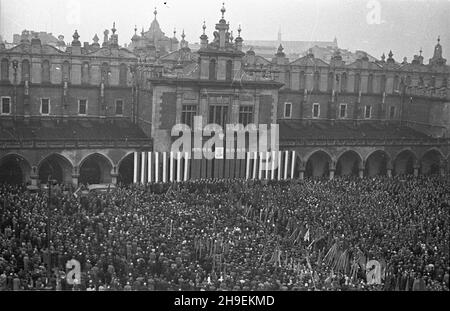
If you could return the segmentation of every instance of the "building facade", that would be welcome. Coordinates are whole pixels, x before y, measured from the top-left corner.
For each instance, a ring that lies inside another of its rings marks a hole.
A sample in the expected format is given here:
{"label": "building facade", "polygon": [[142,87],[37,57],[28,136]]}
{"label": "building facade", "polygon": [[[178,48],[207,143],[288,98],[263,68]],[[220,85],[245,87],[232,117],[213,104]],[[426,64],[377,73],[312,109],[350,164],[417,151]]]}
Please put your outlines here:
{"label": "building facade", "polygon": [[[191,50],[183,32],[180,41],[164,35],[155,16],[150,28],[139,36],[136,32],[127,48],[119,47],[116,26],[105,32],[102,45],[96,34],[91,44],[81,44],[78,32],[74,33],[72,43],[66,44],[61,37],[55,45],[42,44],[37,34],[31,40],[25,31],[20,43],[11,48],[0,45],[1,76],[0,83],[1,108],[0,113],[0,180],[12,182],[45,183],[49,177],[68,184],[133,182],[133,171],[146,172],[149,166],[139,171],[135,166],[150,162],[149,158],[133,159],[134,153],[147,154],[151,151],[168,154],[176,137],[171,134],[176,123],[194,127],[194,117],[203,117],[202,127],[214,123],[224,127],[228,124],[278,124],[280,134],[279,149],[288,152],[281,162],[283,169],[288,161],[293,167],[284,177],[296,178],[344,175],[364,176],[414,174],[445,174],[449,170],[450,104],[449,80],[450,69],[442,55],[442,46],[438,41],[432,58],[425,64],[422,54],[416,55],[411,63],[395,61],[393,52],[377,61],[362,52],[356,61],[345,62],[339,49],[335,49],[329,63],[317,58],[311,49],[305,57],[292,60],[288,59],[281,44],[270,60],[251,50],[245,51],[240,26],[235,38],[225,18],[226,9],[222,8],[222,15],[209,38],[204,24],[198,50]],[[244,178],[247,158],[235,163],[226,158],[185,162],[189,167],[189,178]],[[259,143],[247,137],[246,148]],[[161,173],[163,163],[152,160]],[[239,153],[235,145],[224,147]],[[257,159],[251,159],[251,165],[257,165]]]}

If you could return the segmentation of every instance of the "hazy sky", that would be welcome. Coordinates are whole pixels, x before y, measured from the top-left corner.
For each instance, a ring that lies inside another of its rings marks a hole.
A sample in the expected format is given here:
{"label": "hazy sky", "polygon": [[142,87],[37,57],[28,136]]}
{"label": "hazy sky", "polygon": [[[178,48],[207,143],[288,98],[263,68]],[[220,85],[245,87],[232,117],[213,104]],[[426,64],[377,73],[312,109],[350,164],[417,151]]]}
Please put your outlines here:
{"label": "hazy sky", "polygon": [[[340,47],[352,50],[361,49],[378,58],[383,52],[388,53],[391,48],[395,59],[399,61],[406,55],[409,61],[422,48],[426,60],[432,56],[438,35],[440,35],[445,57],[450,61],[450,0],[279,0],[275,1],[263,0],[226,0],[225,4],[227,11],[225,17],[235,31],[241,23],[243,39],[276,40],[280,26],[284,40],[315,40],[332,41],[336,35]],[[126,1],[98,0],[0,0],[0,33],[5,40],[12,41],[12,33],[20,33],[23,29],[48,31],[56,35],[63,34],[67,41],[71,41],[73,32],[76,28],[81,36],[80,41],[91,41],[96,32],[102,41],[102,33],[106,28],[110,29],[115,20],[120,43],[129,43],[134,31],[134,25],[138,25],[139,33],[143,26],[148,29],[153,18],[154,7],[158,7],[158,20],[163,30],[167,35],[172,36],[174,27],[178,30],[177,37],[179,38],[184,28],[189,42],[198,42],[202,31],[201,27],[204,19],[208,25],[207,34],[212,37],[213,28],[219,19],[223,0],[130,0]]]}

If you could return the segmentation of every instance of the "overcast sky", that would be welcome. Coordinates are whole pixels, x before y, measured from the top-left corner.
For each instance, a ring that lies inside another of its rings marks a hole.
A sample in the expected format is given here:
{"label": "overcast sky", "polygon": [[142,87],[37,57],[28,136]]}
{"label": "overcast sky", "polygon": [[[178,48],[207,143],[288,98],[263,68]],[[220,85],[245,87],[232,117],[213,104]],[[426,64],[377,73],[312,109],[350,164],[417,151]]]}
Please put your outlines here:
{"label": "overcast sky", "polygon": [[[405,55],[410,61],[422,46],[426,60],[431,57],[439,34],[443,46],[444,56],[450,61],[450,0],[276,0],[226,0],[225,4],[227,11],[225,17],[235,31],[241,23],[243,40],[276,40],[278,31],[281,26],[283,40],[309,40],[332,41],[336,35],[340,47],[352,50],[364,50],[378,59],[383,52],[387,53],[392,49],[395,59],[400,62]],[[204,19],[208,25],[207,33],[211,38],[214,25],[220,19],[222,0],[135,0],[122,1],[101,0],[0,0],[0,34],[8,41],[12,41],[12,33],[20,33],[23,29],[48,31],[56,35],[63,34],[67,41],[71,41],[74,30],[78,30],[82,42],[91,41],[96,32],[102,40],[102,33],[106,28],[110,29],[115,20],[121,44],[129,43],[134,31],[134,25],[148,29],[153,18],[154,7],[158,7],[158,19],[164,32],[169,36],[173,36],[173,29],[177,28],[179,38],[184,28],[189,42],[198,42],[202,31],[201,27]]]}

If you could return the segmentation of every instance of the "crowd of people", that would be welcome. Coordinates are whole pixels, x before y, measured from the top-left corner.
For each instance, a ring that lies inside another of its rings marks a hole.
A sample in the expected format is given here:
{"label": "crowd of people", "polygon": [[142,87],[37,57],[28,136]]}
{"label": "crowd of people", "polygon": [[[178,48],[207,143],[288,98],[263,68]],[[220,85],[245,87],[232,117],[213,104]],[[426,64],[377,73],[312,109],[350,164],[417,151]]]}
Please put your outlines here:
{"label": "crowd of people", "polygon": [[[422,176],[417,178],[409,177],[353,179],[280,181],[247,181],[239,180],[193,181],[181,184],[120,186],[102,193],[91,193],[87,196],[54,190],[49,200],[47,191],[31,193],[21,186],[0,185],[0,290],[88,290],[93,291],[174,290],[208,291],[227,290],[307,290],[380,290],[395,291],[422,290],[449,291],[449,237],[450,178],[446,176]],[[65,264],[74,258],[81,264],[81,274],[77,276]],[[378,275],[379,281],[372,282],[369,276]],[[375,259],[376,264],[366,264]]]}

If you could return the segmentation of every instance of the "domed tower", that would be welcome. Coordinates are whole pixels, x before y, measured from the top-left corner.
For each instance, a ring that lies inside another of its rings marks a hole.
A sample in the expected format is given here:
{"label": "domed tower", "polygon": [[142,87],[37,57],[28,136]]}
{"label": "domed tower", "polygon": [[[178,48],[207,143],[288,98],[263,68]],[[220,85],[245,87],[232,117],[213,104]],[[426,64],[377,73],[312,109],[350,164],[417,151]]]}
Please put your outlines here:
{"label": "domed tower", "polygon": [[433,56],[429,61],[430,64],[433,65],[442,66],[446,64],[446,59],[442,57],[442,47],[440,43],[440,37],[438,37],[438,42],[436,46],[435,47]]}

